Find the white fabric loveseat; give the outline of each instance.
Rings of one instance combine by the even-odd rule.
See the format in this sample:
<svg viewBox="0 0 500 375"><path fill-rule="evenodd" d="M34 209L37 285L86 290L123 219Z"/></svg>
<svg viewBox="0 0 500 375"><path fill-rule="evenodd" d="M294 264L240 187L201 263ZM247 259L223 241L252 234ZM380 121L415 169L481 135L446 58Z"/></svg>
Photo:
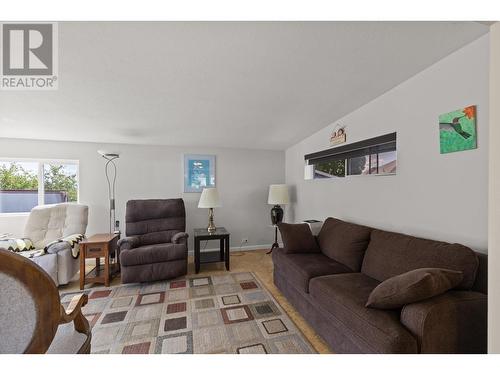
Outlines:
<svg viewBox="0 0 500 375"><path fill-rule="evenodd" d="M53 243L53 242L66 237L77 234L85 235L88 222L88 206L74 203L62 203L50 205L41 205L33 208L28 218L25 228L24 237L29 238L32 242L35 248L31 253L36 253L39 249L44 249L47 245L51 244L47 249L46 254L29 258L45 270L52 278L57 285L67 284L74 276L78 272L79 266L79 260L74 258L72 254L72 248L68 242Z"/></svg>

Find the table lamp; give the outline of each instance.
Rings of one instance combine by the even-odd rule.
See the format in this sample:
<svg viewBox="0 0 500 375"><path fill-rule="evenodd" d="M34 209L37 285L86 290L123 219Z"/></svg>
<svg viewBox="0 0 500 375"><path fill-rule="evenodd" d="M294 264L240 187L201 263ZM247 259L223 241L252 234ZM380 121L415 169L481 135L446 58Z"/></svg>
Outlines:
<svg viewBox="0 0 500 375"><path fill-rule="evenodd" d="M208 233L213 233L216 231L216 227L214 223L214 216L213 212L215 207L221 207L218 192L216 188L204 188L203 190L198 204L198 208L209 208L209 221L207 229Z"/></svg>
<svg viewBox="0 0 500 375"><path fill-rule="evenodd" d="M284 184L274 184L269 186L268 204L272 204L274 205L271 211L271 220L273 225L277 225L282 221L283 217L283 210L280 205L289 204L289 199L288 186Z"/></svg>

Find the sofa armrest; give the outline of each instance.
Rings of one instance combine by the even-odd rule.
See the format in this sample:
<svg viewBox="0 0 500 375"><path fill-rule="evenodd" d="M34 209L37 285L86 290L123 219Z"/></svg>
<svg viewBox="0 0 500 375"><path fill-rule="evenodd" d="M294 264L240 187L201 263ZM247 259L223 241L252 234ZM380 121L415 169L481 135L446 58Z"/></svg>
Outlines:
<svg viewBox="0 0 500 375"><path fill-rule="evenodd" d="M405 305L401 312L401 322L417 339L421 353L487 353L487 295L478 292L468 291L450 291L444 294L412 304Z"/></svg>
<svg viewBox="0 0 500 375"><path fill-rule="evenodd" d="M45 249L46 253L55 254L56 254L64 250L71 249L71 245L67 242L54 242L52 243L47 245Z"/></svg>
<svg viewBox="0 0 500 375"><path fill-rule="evenodd" d="M189 236L187 233L183 232L179 232L172 236L171 242L174 244L187 244L187 239Z"/></svg>
<svg viewBox="0 0 500 375"><path fill-rule="evenodd" d="M82 234L71 234L60 238L47 244L44 248L45 253L57 254L57 253L67 249L71 250L76 249L72 254L75 259L78 257L78 250L77 252L78 247L74 248L86 237Z"/></svg>
<svg viewBox="0 0 500 375"><path fill-rule="evenodd" d="M138 237L130 236L129 237L125 237L119 240L118 240L117 244L119 251L125 250L129 250L140 246L140 240Z"/></svg>

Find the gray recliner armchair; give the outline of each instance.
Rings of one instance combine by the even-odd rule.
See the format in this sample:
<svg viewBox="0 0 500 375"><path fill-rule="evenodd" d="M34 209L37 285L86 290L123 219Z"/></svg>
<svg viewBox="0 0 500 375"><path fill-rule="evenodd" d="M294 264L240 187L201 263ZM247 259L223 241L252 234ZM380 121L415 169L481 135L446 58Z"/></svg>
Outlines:
<svg viewBox="0 0 500 375"><path fill-rule="evenodd" d="M185 207L182 199L148 199L146 200L131 200L126 203L126 237L119 240L118 244L121 267L121 278L123 283L147 282L170 279L187 274L187 260L188 254L187 241L188 235L185 231Z"/></svg>

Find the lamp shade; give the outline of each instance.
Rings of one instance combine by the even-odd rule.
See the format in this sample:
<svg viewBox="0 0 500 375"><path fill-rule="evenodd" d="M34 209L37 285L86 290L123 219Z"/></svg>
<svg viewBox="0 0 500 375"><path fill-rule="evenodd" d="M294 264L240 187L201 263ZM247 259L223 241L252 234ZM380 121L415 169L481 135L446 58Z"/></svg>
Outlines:
<svg viewBox="0 0 500 375"><path fill-rule="evenodd" d="M221 207L218 192L216 188L204 188L203 190L198 204L198 208L210 208Z"/></svg>
<svg viewBox="0 0 500 375"><path fill-rule="evenodd" d="M280 205L283 204L289 204L289 199L288 186L284 184L274 184L269 186L268 204Z"/></svg>

